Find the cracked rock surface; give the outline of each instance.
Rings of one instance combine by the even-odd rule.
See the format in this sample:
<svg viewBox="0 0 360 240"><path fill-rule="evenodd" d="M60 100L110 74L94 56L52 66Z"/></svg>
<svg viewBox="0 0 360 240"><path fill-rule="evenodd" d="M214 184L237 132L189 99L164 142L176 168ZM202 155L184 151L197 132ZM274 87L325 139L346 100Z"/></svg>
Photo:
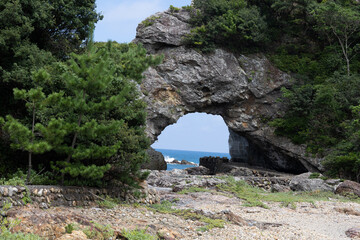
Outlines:
<svg viewBox="0 0 360 240"><path fill-rule="evenodd" d="M141 43L151 54L161 54L165 57L163 63L154 68L148 69L144 74L145 78L141 86L143 97L147 104L147 134L154 142L160 133L168 126L175 123L181 117L186 114L196 112L203 112L221 116L230 130L230 134L234 144L238 144L237 139L242 137L246 138L253 152L260 153L250 155L249 163L281 171L297 173L317 170L321 169L320 159L310 157L306 155L305 146L294 145L286 138L275 136L272 128L265 123L282 115L285 107L277 100L281 95L280 89L291 85L291 76L279 70L262 54L237 55L222 49L216 49L213 53L204 54L193 49L187 48L183 42L183 38L190 33L191 28L188 22L190 17L188 12L183 9L176 13L166 12L157 13L138 25L135 43Z"/></svg>

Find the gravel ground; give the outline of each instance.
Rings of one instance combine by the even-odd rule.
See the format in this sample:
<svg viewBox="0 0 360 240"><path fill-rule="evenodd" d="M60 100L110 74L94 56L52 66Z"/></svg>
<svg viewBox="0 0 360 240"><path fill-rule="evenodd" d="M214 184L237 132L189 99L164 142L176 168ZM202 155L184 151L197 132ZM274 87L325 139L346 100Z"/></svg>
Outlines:
<svg viewBox="0 0 360 240"><path fill-rule="evenodd" d="M130 205L119 205L113 209L95 208L54 207L44 210L33 206L19 207L13 210L12 217L22 219L18 230L28 232L43 233L45 238L52 239L58 239L61 235L63 239L83 239L79 238L64 237L64 228L67 224L77 222L89 222L94 221L98 223L111 225L113 229L120 232L124 229L130 230L135 229L145 229L150 234L155 235L160 233L169 240L176 239L192 240L199 239L205 240L264 239L283 239L336 240L349 239L344 233L351 228L360 228L360 204L347 202L338 202L334 200L325 202L307 203L298 203L296 208L281 207L279 203L267 203L269 209L257 207L245 207L240 199L219 194L204 192L181 194L166 191L161 194L163 200L178 199L175 207L179 209L192 209L197 212L201 210L205 214L217 214L223 212L230 212L244 220L246 225L237 225L233 223L227 223L224 228L214 228L206 232L200 232L196 230L205 225L202 221L195 221L170 214L164 214L152 211L143 206L138 207ZM341 209L351 210L352 214L346 214Z"/></svg>
<svg viewBox="0 0 360 240"><path fill-rule="evenodd" d="M244 207L239 199L204 192L202 193L193 193L185 195L177 195L169 193L165 196L169 197L175 197L180 198L179 204L179 208L201 210L213 212L219 212L225 210L229 210L235 214L247 220L260 222L281 224L281 226L270 227L265 230L260 229L257 227L245 226L241 227L230 224L224 229L214 229L198 238L201 239L317 239L321 240L329 239L333 240L350 239L345 235L345 231L354 227L360 228L360 217L350 214L340 213L335 209L351 209L360 214L360 205L356 203L345 202L327 201L316 202L315 205L311 203L296 203L296 209L280 206L280 203L265 203L270 207L267 209L256 207Z"/></svg>

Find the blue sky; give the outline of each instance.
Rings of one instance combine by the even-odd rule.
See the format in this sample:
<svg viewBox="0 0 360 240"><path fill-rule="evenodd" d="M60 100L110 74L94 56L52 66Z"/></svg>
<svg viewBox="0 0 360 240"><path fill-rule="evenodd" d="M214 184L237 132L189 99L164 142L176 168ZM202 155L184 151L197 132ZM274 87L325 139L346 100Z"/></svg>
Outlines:
<svg viewBox="0 0 360 240"><path fill-rule="evenodd" d="M132 41L135 37L137 25L146 18L155 13L166 10L172 5L178 7L190 5L191 0L96 0L97 10L104 15L104 19L96 24L94 36L96 41L104 41L113 40L122 43ZM166 128L159 137L157 142L152 145L155 148L199 151L216 152L228 152L228 129L221 117L202 113L196 113L194 114L189 114L179 119L177 123Z"/></svg>
<svg viewBox="0 0 360 240"><path fill-rule="evenodd" d="M178 7L190 5L191 0L96 0L97 7L97 11L102 13L104 15L104 19L97 23L95 31L95 41L103 41L114 40L120 43L129 42L135 38L136 28L139 23L154 13L166 10L172 5Z"/></svg>

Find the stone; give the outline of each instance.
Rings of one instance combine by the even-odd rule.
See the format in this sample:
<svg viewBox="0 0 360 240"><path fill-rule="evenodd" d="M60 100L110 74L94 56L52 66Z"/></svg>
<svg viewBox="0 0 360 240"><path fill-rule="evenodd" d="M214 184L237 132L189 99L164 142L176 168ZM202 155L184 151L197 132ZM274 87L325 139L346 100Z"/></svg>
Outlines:
<svg viewBox="0 0 360 240"><path fill-rule="evenodd" d="M185 165L195 165L196 167L196 164L192 162L190 162L186 160L181 160L180 164Z"/></svg>
<svg viewBox="0 0 360 240"><path fill-rule="evenodd" d="M290 182L290 186L291 190L296 191L314 191L318 190L323 191L334 191L334 187L328 184L323 180L318 178L312 179L309 178L311 174L311 172L307 172L296 176L292 178Z"/></svg>
<svg viewBox="0 0 360 240"><path fill-rule="evenodd" d="M50 206L46 203L43 202L39 204L39 207L42 209L48 209L49 207Z"/></svg>
<svg viewBox="0 0 360 240"><path fill-rule="evenodd" d="M352 228L348 229L345 233L347 237L354 239L359 239L360 237L360 227L356 228Z"/></svg>
<svg viewBox="0 0 360 240"><path fill-rule="evenodd" d="M175 240L182 236L181 234L173 230L170 230L166 228L160 228L162 229L158 230L157 234L161 239L168 240Z"/></svg>
<svg viewBox="0 0 360 240"><path fill-rule="evenodd" d="M346 180L338 186L337 187L335 191L336 194L345 195L352 194L356 196L360 197L360 183L359 183L352 181Z"/></svg>
<svg viewBox="0 0 360 240"><path fill-rule="evenodd" d="M326 182L324 183L330 184L328 185L339 186L337 185L341 184L341 179L328 179L324 181Z"/></svg>
<svg viewBox="0 0 360 240"><path fill-rule="evenodd" d="M317 171L323 169L320 158L315 158L308 156L305 145L295 145L289 139L275 135L273 128L267 125L265 119L271 120L282 116L285 109L284 103L277 101L281 94L280 88L291 86L291 76L277 69L267 58L264 54L237 55L222 49L216 49L213 53L204 54L186 46L182 40L191 30L189 23L189 13L183 9L177 13L165 12L157 13L149 18L153 24L139 24L134 42L143 44L150 54L164 54L164 61L159 65L144 72L144 80L140 87L143 93L143 98L147 103L147 116L146 131L152 142L156 141L161 132L169 125L176 123L178 119L186 114L196 112L203 112L221 116L230 130L230 139L243 138L239 149L243 149L248 152L241 157L231 154L235 161L246 161L252 164L271 168L280 171L286 171L297 174L309 171ZM236 141L231 144L230 149L236 149L238 142Z"/></svg>
<svg viewBox="0 0 360 240"><path fill-rule="evenodd" d="M9 192L8 193L10 197L12 197L14 193L16 194L18 190L16 187L9 187Z"/></svg>
<svg viewBox="0 0 360 240"><path fill-rule="evenodd" d="M186 172L190 175L210 175L210 170L207 168L203 166L198 166L200 167L194 167L185 169Z"/></svg>
<svg viewBox="0 0 360 240"><path fill-rule="evenodd" d="M145 163L141 166L142 169L157 170L166 170L167 168L167 164L162 153L159 152L150 147L147 151L146 151L149 156L149 162Z"/></svg>
<svg viewBox="0 0 360 240"><path fill-rule="evenodd" d="M7 187L5 187L4 186L2 195L6 197L9 195L9 191Z"/></svg>
<svg viewBox="0 0 360 240"><path fill-rule="evenodd" d="M291 189L288 187L283 185L277 184L273 184L271 187L271 192L289 192Z"/></svg>
<svg viewBox="0 0 360 240"><path fill-rule="evenodd" d="M45 190L41 189L37 192L37 196L41 196L40 197L43 195L43 191Z"/></svg>
<svg viewBox="0 0 360 240"><path fill-rule="evenodd" d="M84 240L88 239L85 233L79 230L75 230L70 234L66 234L64 235L57 239L60 240Z"/></svg>

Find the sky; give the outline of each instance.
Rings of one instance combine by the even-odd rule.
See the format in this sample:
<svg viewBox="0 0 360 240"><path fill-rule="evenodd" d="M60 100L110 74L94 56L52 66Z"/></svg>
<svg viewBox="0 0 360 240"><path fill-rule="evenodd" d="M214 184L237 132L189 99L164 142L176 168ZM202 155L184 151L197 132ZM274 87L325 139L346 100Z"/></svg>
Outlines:
<svg viewBox="0 0 360 240"><path fill-rule="evenodd" d="M163 131L156 142L151 146L154 148L188 150L194 151L217 152L221 153L228 152L228 142L229 134L227 126L221 116L202 113L191 113L180 118L177 123L169 126Z"/></svg>
<svg viewBox="0 0 360 240"><path fill-rule="evenodd" d="M191 0L96 0L97 11L102 13L104 19L96 24L95 32L94 35L95 41L103 41L114 40L120 43L129 42L135 38L136 30L137 25L151 15L168 9L171 4L176 7L180 7L190 5Z"/></svg>
<svg viewBox="0 0 360 240"><path fill-rule="evenodd" d="M105 41L112 40L121 43L127 43L132 41L135 37L137 25L146 18L157 12L163 11L168 9L170 5L178 7L190 5L191 0L96 0L97 7L97 11L102 13L104 19L96 24L94 35L95 41ZM156 142L151 146L155 148L213 152L228 152L228 129L220 116L209 115L204 113L195 113L186 115L179 119L177 123L167 127L161 134Z"/></svg>

